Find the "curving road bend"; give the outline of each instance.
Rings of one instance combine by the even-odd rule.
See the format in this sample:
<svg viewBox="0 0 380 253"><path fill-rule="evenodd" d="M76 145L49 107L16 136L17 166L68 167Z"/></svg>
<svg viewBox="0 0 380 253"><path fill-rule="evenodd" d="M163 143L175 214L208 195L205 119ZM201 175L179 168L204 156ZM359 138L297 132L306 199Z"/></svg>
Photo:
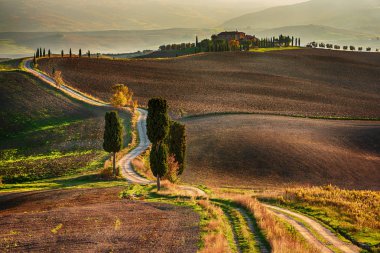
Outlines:
<svg viewBox="0 0 380 253"><path fill-rule="evenodd" d="M325 245L331 245L342 252L349 253L356 253L361 252L359 248L351 243L346 243L341 240L332 232L314 220L304 215L280 207L269 205L264 205L276 215L280 218L285 220L295 227L306 240L322 252L325 253L334 252L329 248ZM322 238L325 243L321 242L315 235L313 235L308 227L309 227Z"/></svg>
<svg viewBox="0 0 380 253"><path fill-rule="evenodd" d="M148 138L147 133L146 125L147 111L138 107L139 116L136 124L139 136L139 143L137 147L132 150L127 154L119 160L118 165L122 168L121 172L123 177L130 183L139 184L143 185L154 184L155 182L147 179L141 176L133 169L132 162L135 158L142 154L151 144ZM96 106L108 107L112 107L111 105L106 103L95 100L91 98L86 95L79 92L64 84L58 87L55 81L51 78L43 73L37 71L32 68L32 59L26 59L23 63L23 69L27 72L35 76L50 85L61 90L62 91L71 96L86 103ZM195 187L180 185L182 186L178 186L181 190L193 196L206 196L205 192Z"/></svg>

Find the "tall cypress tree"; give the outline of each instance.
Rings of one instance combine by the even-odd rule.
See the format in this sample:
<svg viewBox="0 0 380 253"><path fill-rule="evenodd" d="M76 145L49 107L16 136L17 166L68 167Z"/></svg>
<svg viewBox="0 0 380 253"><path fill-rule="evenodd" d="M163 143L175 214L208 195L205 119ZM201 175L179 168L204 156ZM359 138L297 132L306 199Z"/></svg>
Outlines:
<svg viewBox="0 0 380 253"><path fill-rule="evenodd" d="M39 49L37 49L35 56L36 54L36 58L39 58Z"/></svg>
<svg viewBox="0 0 380 253"><path fill-rule="evenodd" d="M83 50L79 49L79 57L83 56L82 55L82 51Z"/></svg>
<svg viewBox="0 0 380 253"><path fill-rule="evenodd" d="M105 116L105 127L104 136L103 149L108 152L113 153L113 175L116 176L116 153L120 151L122 149L123 143L123 127L117 112L115 111L110 111L112 112L107 112Z"/></svg>
<svg viewBox="0 0 380 253"><path fill-rule="evenodd" d="M61 56L63 59L64 55L64 50L61 50Z"/></svg>
<svg viewBox="0 0 380 253"><path fill-rule="evenodd" d="M36 64L36 55L34 53L33 62L33 66L37 65Z"/></svg>
<svg viewBox="0 0 380 253"><path fill-rule="evenodd" d="M92 57L91 56L90 50L88 50L87 55L88 53L88 58Z"/></svg>
<svg viewBox="0 0 380 253"><path fill-rule="evenodd" d="M39 49L40 53L39 51L39 54L41 58L43 56L42 52L42 48Z"/></svg>
<svg viewBox="0 0 380 253"><path fill-rule="evenodd" d="M44 47L43 52L43 57L47 56L46 55L46 52Z"/></svg>
<svg viewBox="0 0 380 253"><path fill-rule="evenodd" d="M48 56L50 59L51 55L51 52L49 48L48 52Z"/></svg>
<svg viewBox="0 0 380 253"><path fill-rule="evenodd" d="M167 165L167 149L166 144L164 141L169 133L169 117L167 112L168 108L166 100L159 98L154 98L149 100L148 105L147 130L147 134L149 139L152 143L152 149L150 155L150 160L151 168L153 173L157 179L157 189L160 190L160 180L166 173L168 168Z"/></svg>
<svg viewBox="0 0 380 253"><path fill-rule="evenodd" d="M174 121L172 121L170 125L170 131L167 140L169 151L170 154L174 155L174 157L179 166L178 176L182 174L185 168L186 146L186 132L185 125L179 123Z"/></svg>
<svg viewBox="0 0 380 253"><path fill-rule="evenodd" d="M72 56L72 52L70 47L69 55L70 59Z"/></svg>

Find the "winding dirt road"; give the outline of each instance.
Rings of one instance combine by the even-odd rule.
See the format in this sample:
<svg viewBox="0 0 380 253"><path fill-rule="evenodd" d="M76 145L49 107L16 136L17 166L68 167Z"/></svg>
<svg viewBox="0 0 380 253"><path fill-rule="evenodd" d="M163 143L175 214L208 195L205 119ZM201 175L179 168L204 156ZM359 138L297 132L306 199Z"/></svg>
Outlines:
<svg viewBox="0 0 380 253"><path fill-rule="evenodd" d="M147 115L147 111L138 107L139 116L136 124L139 136L139 143L137 147L132 150L121 159L118 163L122 169L122 176L130 183L139 184L143 185L154 184L155 182L147 179L141 176L134 170L132 165L132 161L146 150L151 144L147 136L146 121ZM111 105L94 99L86 95L75 90L68 86L63 84L58 87L55 81L51 78L43 73L36 70L32 68L32 59L26 59L23 63L23 69L28 72L50 85L77 99L94 106L111 107ZM206 196L205 192L195 187L181 185L179 188L183 191L190 195L195 196Z"/></svg>
<svg viewBox="0 0 380 253"><path fill-rule="evenodd" d="M264 205L268 208L276 215L280 218L285 220L291 224L303 237L323 253L334 252L332 249L337 249L343 252L352 253L356 253L360 251L358 247L350 243L346 243L342 241L334 234L329 230L310 218L300 214L276 206ZM132 160L134 159L146 150L150 145L146 132L146 123L147 111L143 109L138 108L139 116L137 123L137 128L139 135L139 145L123 157L119 162L122 169L122 174L129 183L142 184L140 185L154 184L155 182L142 177L135 172L132 166ZM111 107L109 104L95 100L73 89L66 85L57 86L55 81L46 75L33 69L31 66L32 60L28 59L23 62L23 69L52 86L61 90L67 94L79 100L95 106L100 106ZM206 196L205 192L195 187L187 186L179 186L180 189L194 196ZM262 252L268 252L264 245L259 244L260 250ZM254 235L254 227L248 221L248 225ZM244 218L247 219L246 213L243 213Z"/></svg>

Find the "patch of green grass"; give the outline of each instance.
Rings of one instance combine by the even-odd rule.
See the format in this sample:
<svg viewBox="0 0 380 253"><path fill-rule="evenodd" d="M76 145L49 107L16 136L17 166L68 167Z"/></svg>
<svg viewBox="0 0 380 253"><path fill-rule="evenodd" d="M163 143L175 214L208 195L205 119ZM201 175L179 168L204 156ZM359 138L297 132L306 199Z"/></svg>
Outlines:
<svg viewBox="0 0 380 253"><path fill-rule="evenodd" d="M301 47L276 47L274 48L264 48L250 49L249 52L257 52L262 53L276 51L290 50L294 50L301 49Z"/></svg>
<svg viewBox="0 0 380 253"><path fill-rule="evenodd" d="M101 179L98 173L90 172L92 173L85 173L78 175L73 175L55 178L34 181L32 182L19 183L9 184L0 184L0 192L14 192L27 191L46 190L68 188L102 188L109 187L126 186L127 182L123 179L117 179L105 181Z"/></svg>
<svg viewBox="0 0 380 253"><path fill-rule="evenodd" d="M221 207L226 214L229 219L234 231L235 236L240 248L241 252L260 252L260 249L256 243L252 233L251 232L246 221L240 212L235 209L239 206L230 201L217 199L213 199L213 203L214 202Z"/></svg>

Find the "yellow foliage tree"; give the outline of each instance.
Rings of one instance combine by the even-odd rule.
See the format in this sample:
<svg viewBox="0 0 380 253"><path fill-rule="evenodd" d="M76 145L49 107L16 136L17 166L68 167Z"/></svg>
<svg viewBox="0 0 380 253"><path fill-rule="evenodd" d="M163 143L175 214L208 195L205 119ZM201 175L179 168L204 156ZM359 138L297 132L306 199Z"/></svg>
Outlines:
<svg viewBox="0 0 380 253"><path fill-rule="evenodd" d="M56 83L57 87L59 87L64 84L64 82L62 76L62 72L57 70L58 71L54 71L53 78Z"/></svg>
<svg viewBox="0 0 380 253"><path fill-rule="evenodd" d="M133 93L126 85L122 84L116 84L112 86L112 91L113 89L114 94L121 93L122 93L125 98L126 101L125 104L119 106L125 106L132 105L132 101Z"/></svg>
<svg viewBox="0 0 380 253"><path fill-rule="evenodd" d="M240 42L237 40L230 40L229 43L230 49L233 51L235 51L240 49Z"/></svg>
<svg viewBox="0 0 380 253"><path fill-rule="evenodd" d="M125 96L122 92L119 91L115 93L114 92L113 96L112 96L110 101L113 106L118 107L122 107L126 105L127 104L127 100Z"/></svg>

